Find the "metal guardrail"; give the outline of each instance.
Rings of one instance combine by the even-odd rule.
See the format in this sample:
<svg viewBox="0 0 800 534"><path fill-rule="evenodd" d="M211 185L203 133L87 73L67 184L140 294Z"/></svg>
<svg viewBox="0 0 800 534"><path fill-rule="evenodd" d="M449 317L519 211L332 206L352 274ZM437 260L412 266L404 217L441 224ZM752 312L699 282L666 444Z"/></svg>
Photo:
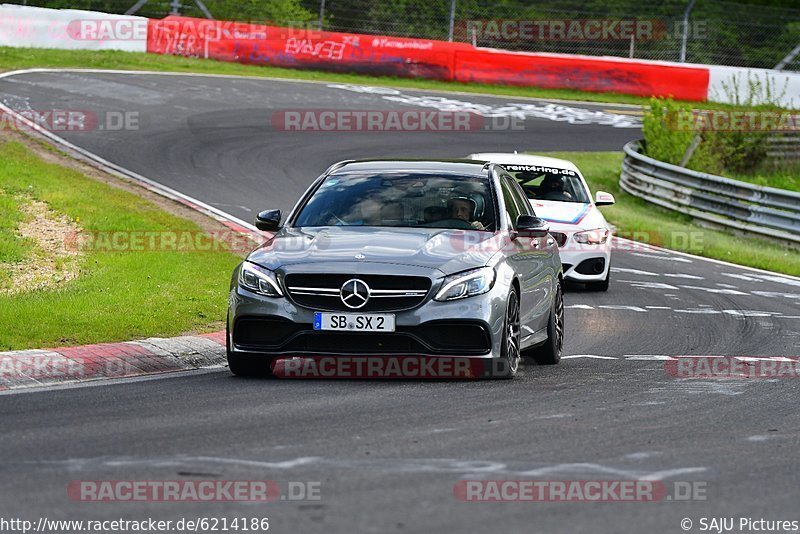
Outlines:
<svg viewBox="0 0 800 534"><path fill-rule="evenodd" d="M771 159L775 159L779 160L800 159L800 134L785 134L773 136L768 138L767 151L767 156Z"/></svg>
<svg viewBox="0 0 800 534"><path fill-rule="evenodd" d="M751 184L705 173L698 172L650 158L639 152L640 140L626 143L623 149L625 154L620 179L620 187L628 193L660 206L712 223L763 236L800 244L800 193Z"/></svg>

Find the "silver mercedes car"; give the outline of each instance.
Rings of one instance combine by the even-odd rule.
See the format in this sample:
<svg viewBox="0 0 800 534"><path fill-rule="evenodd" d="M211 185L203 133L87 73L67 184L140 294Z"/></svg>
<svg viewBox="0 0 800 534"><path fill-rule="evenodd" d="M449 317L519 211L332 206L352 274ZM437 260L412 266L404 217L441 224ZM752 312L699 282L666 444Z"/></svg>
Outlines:
<svg viewBox="0 0 800 534"><path fill-rule="evenodd" d="M341 162L332 166L312 183L283 223L279 209L260 212L255 226L273 235L236 267L232 275L227 322L227 354L230 370L237 375L271 374L277 360L329 357L468 359L479 366L481 377L509 378L517 374L522 356L530 356L541 364L556 364L560 361L564 336L563 272L557 246L544 220L536 217L520 185L501 166L475 161L366 160Z"/></svg>

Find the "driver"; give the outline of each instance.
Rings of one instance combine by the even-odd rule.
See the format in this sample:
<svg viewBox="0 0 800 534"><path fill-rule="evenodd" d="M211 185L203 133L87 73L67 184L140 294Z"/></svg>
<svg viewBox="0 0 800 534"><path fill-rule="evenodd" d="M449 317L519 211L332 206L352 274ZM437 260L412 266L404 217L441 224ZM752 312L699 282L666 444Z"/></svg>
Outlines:
<svg viewBox="0 0 800 534"><path fill-rule="evenodd" d="M450 218L462 220L470 223L472 227L478 230L485 230L485 228L481 222L472 220L474 214L476 210L476 204L474 200L465 196L457 196L449 199L447 205Z"/></svg>
<svg viewBox="0 0 800 534"><path fill-rule="evenodd" d="M549 174L543 180L539 187L540 192L539 196L544 199L552 199L550 200L563 199L568 200L572 198L572 195L565 191L565 185L562 177L553 174Z"/></svg>

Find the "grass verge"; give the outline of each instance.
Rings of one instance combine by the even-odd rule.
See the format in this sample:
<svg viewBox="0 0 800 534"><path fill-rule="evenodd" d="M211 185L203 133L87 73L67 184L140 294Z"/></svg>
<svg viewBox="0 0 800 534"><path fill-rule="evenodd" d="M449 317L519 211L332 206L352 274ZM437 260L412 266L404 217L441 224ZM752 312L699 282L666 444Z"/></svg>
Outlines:
<svg viewBox="0 0 800 534"><path fill-rule="evenodd" d="M763 186L767 186L786 190L800 192L800 163L777 165L771 164L767 162L754 172L748 173L729 173L730 178L747 182Z"/></svg>
<svg viewBox="0 0 800 534"><path fill-rule="evenodd" d="M198 251L199 247L183 253L167 246L148 251L146 246L135 252L116 247L87 250L82 258L79 277L51 290L26 291L18 294L0 294L0 350L23 349L124 340L152 336L169 336L194 331L210 331L222 328L230 273L239 258L220 246L211 251ZM45 202L51 210L64 215L88 233L105 232L158 232L164 235L203 235L203 229L196 223L165 211L151 201L88 177L74 168L44 161L25 144L0 140L0 203L19 195ZM17 250L8 258L21 259L27 254L24 248L16 248L12 222L4 215L0 219L0 250Z"/></svg>
<svg viewBox="0 0 800 534"><path fill-rule="evenodd" d="M618 233L623 236L635 236L637 240L671 249L738 264L792 275L800 276L800 252L764 239L730 234L726 232L704 228L693 223L693 218L648 203L621 190L619 186L619 177L623 154L615 152L554 152L542 154L573 161L583 172L592 191L603 190L615 195L617 202L614 206L601 208L607 220L618 228Z"/></svg>

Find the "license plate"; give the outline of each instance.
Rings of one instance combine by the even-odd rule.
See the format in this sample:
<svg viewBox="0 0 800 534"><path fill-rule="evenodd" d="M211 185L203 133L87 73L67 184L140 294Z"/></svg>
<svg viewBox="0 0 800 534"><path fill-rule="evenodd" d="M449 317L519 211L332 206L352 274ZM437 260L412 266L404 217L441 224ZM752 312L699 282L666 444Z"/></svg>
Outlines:
<svg viewBox="0 0 800 534"><path fill-rule="evenodd" d="M359 314L315 312L314 319L314 330L356 331L371 332L395 332L395 316L392 314Z"/></svg>

